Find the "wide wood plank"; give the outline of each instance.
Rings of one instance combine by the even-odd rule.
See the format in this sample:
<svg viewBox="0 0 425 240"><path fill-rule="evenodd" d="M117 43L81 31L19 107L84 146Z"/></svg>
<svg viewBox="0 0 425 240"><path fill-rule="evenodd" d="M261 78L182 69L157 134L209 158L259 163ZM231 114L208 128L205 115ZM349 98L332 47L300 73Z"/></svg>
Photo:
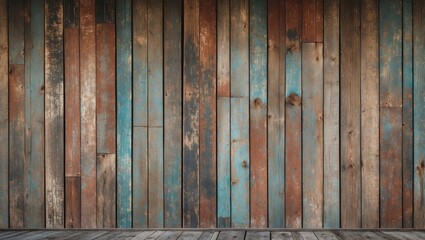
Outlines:
<svg viewBox="0 0 425 240"><path fill-rule="evenodd" d="M45 138L46 144L45 151L45 156L46 196L46 226L50 228L59 228L64 227L64 212L65 208L64 203L64 164L63 160L65 156L64 147L65 132L64 125L64 91L63 42L63 1L46 0L45 5L45 92L46 96L45 109L45 119L46 123L45 132Z"/></svg>
<svg viewBox="0 0 425 240"><path fill-rule="evenodd" d="M116 173L116 154L103 154L101 153L97 155L97 209L97 228L112 228L116 227Z"/></svg>

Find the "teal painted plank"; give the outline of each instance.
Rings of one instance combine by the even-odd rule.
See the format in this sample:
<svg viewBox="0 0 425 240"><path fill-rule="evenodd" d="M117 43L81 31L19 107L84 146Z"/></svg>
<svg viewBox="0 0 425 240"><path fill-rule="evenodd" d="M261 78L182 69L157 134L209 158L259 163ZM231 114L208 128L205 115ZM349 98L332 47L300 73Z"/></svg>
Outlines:
<svg viewBox="0 0 425 240"><path fill-rule="evenodd" d="M148 131L147 127L133 127L133 183L133 227L138 228L148 228L148 148L147 150L148 142Z"/></svg>
<svg viewBox="0 0 425 240"><path fill-rule="evenodd" d="M412 42L413 36L413 0L403 0L403 68L403 136L403 155L402 159L403 173L402 172L403 180L403 227L407 227L409 228L413 227L413 179L414 175L413 168L413 40Z"/></svg>
<svg viewBox="0 0 425 240"><path fill-rule="evenodd" d="M425 110L423 107L425 104L425 44L425 17L425 2L420 0L414 0L413 11L413 44L414 50L413 83L414 87L413 91L414 103L413 101L414 113L413 125L414 127L414 151L414 193L414 218L413 220L415 228L425 228L425 178L425 151L423 150L425 145Z"/></svg>
<svg viewBox="0 0 425 240"><path fill-rule="evenodd" d="M164 94L164 227L171 227L175 228L182 227L181 216L182 218L181 199L182 140L182 70L181 66L182 60L181 48L182 30L181 22L182 8L182 0L165 0L164 3Z"/></svg>
<svg viewBox="0 0 425 240"><path fill-rule="evenodd" d="M232 227L249 227L249 168L250 161L249 150L249 43L248 32L249 28L248 9L248 0L237 0L230 3L231 28L230 39L230 48L231 94L231 179L232 183L231 194L231 223Z"/></svg>
<svg viewBox="0 0 425 240"><path fill-rule="evenodd" d="M125 0L121 1L117 1L116 12L117 62L117 149L117 202L118 206L117 211L117 227L122 228L130 228L132 225L132 182L131 178L132 166L131 162L132 130L132 63L131 24L131 0Z"/></svg>
<svg viewBox="0 0 425 240"><path fill-rule="evenodd" d="M40 71L44 66L44 1L40 0L31 1L30 12L31 18L30 29L31 47L29 51L30 74L30 95L26 96L30 103L30 121L29 125L30 129L30 156L26 160L25 169L27 177L26 180L25 219L25 227L30 228L42 228L45 226L44 193L44 107L44 71Z"/></svg>
<svg viewBox="0 0 425 240"><path fill-rule="evenodd" d="M149 211L148 215L149 227L154 228L159 228L163 227L164 216L163 213L163 127L153 127L148 129L148 152L149 164L148 162L149 169L148 180L149 184L148 197L148 206Z"/></svg>
<svg viewBox="0 0 425 240"><path fill-rule="evenodd" d="M302 101L302 115L303 159L303 228L322 228L323 210L323 43L304 43L302 46L302 77L303 85L302 90L303 94Z"/></svg>
<svg viewBox="0 0 425 240"><path fill-rule="evenodd" d="M0 229L8 228L9 211L8 190L8 145L9 147L8 138L8 117L9 119L8 110L8 62L8 36L7 32L8 27L7 0L0 0L0 49L4 49L4 51L0 51L0 142L2 142L0 149Z"/></svg>

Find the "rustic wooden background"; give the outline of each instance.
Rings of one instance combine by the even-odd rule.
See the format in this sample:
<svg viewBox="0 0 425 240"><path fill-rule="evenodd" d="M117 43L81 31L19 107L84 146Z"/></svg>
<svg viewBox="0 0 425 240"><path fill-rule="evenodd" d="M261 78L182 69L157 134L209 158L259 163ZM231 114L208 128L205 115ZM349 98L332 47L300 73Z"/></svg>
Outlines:
<svg viewBox="0 0 425 240"><path fill-rule="evenodd" d="M0 228L13 228L178 227L295 228L378 228L425 227L425 0L104 0L0 0Z"/></svg>

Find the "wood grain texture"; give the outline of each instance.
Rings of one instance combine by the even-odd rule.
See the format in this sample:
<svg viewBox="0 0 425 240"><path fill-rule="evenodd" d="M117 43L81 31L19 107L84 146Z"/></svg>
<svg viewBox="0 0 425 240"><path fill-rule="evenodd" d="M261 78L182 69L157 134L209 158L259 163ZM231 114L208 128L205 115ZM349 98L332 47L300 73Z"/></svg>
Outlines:
<svg viewBox="0 0 425 240"><path fill-rule="evenodd" d="M339 146L340 138L339 134L340 124L340 100L339 61L340 57L339 52L339 16L339 0L324 0L324 7L324 69L324 134L324 177L323 196L324 200L323 213L323 228L338 228L340 225L340 160L340 151Z"/></svg>
<svg viewBox="0 0 425 240"><path fill-rule="evenodd" d="M340 75L341 107L340 118L341 124L340 128L341 148L341 227L346 228L353 228L361 226L361 171L360 167L361 159L360 136L361 127L360 122L360 96L361 90L360 86L361 80L360 71L361 67L360 42L360 0L341 0L340 17L340 34L341 50L340 67L341 71Z"/></svg>
<svg viewBox="0 0 425 240"><path fill-rule="evenodd" d="M96 5L95 9L96 13L96 23L102 24L114 24L115 22L115 4L116 0L96 0Z"/></svg>
<svg viewBox="0 0 425 240"><path fill-rule="evenodd" d="M163 145L163 127L149 128L148 130L148 152L149 166L148 183L149 181L148 194L149 217L148 219L149 223L149 227L153 227L158 228L163 227L164 216L163 211Z"/></svg>
<svg viewBox="0 0 425 240"><path fill-rule="evenodd" d="M184 28L183 39L184 43L183 48L183 129L183 227L199 227L199 0L185 0L184 3L183 30Z"/></svg>
<svg viewBox="0 0 425 240"><path fill-rule="evenodd" d="M133 127L133 178L132 176L133 184L133 227L137 227L142 228L148 227L148 147L148 131L147 127Z"/></svg>
<svg viewBox="0 0 425 240"><path fill-rule="evenodd" d="M389 1L380 1L380 11L379 15L380 33L380 114L380 216L380 226L397 228L402 226L402 108L402 22L402 1L394 0Z"/></svg>
<svg viewBox="0 0 425 240"><path fill-rule="evenodd" d="M64 3L64 27L65 29L70 28L79 28L80 18L80 9L79 11L80 5L80 0L65 0Z"/></svg>
<svg viewBox="0 0 425 240"><path fill-rule="evenodd" d="M216 202L217 198L216 183L216 164L217 152L216 113L217 105L216 101L217 81L216 67L217 63L216 55L217 49L217 42L216 38L217 34L216 18L217 20L216 4L216 0L202 0L199 6L200 55L200 83L199 88L200 92L199 121L199 145L200 163L199 167L200 195L200 227L209 228L216 226Z"/></svg>
<svg viewBox="0 0 425 240"><path fill-rule="evenodd" d="M323 8L324 0L303 0L302 3L302 42L323 42Z"/></svg>
<svg viewBox="0 0 425 240"><path fill-rule="evenodd" d="M94 228L96 225L96 194L96 108L96 68L95 13L95 1L85 0L80 0L80 85L81 131L81 221L82 228Z"/></svg>
<svg viewBox="0 0 425 240"><path fill-rule="evenodd" d="M361 139L362 173L362 227L369 228L375 228L379 227L379 44L378 19L379 17L378 0L368 1L363 0L361 3L361 94Z"/></svg>
<svg viewBox="0 0 425 240"><path fill-rule="evenodd" d="M81 228L81 216L80 214L81 210L81 203L80 199L81 195L81 186L80 177L69 176L65 176L65 200L66 198L65 205L65 228Z"/></svg>
<svg viewBox="0 0 425 240"><path fill-rule="evenodd" d="M9 209L8 182L9 157L8 153L9 149L9 141L8 136L9 132L8 121L9 117L8 110L8 100L9 96L8 85L8 44L8 4L7 0L2 0L0 3L0 141L3 143L0 147L0 194L0 218L0 229L8 228L9 222Z"/></svg>
<svg viewBox="0 0 425 240"><path fill-rule="evenodd" d="M267 199L267 0L260 1L250 1L250 94L250 155L252 159L250 171L250 192L251 196L250 203L251 213L250 226L254 228L266 228L268 220Z"/></svg>
<svg viewBox="0 0 425 240"><path fill-rule="evenodd" d="M413 97L414 116L413 120L414 132L415 130L413 143L414 149L414 187L413 191L414 209L413 223L415 228L421 228L425 227L425 184L424 186L425 178L425 154L422 150L425 143L425 112L420 106L424 106L425 92L425 68L423 67L425 63L425 42L422 40L425 39L425 19L421 16L425 16L425 2L417 0L414 0L413 5L413 46L414 58L413 75L414 83Z"/></svg>
<svg viewBox="0 0 425 240"><path fill-rule="evenodd" d="M323 43L304 43L302 46L302 82L303 80L302 90L303 94L302 99L302 112L303 116L302 120L303 158L303 227L308 228L321 228L323 224L323 132Z"/></svg>
<svg viewBox="0 0 425 240"><path fill-rule="evenodd" d="M96 175L97 183L97 222L97 228L112 228L116 227L116 154L101 154L97 154L97 177Z"/></svg>
<svg viewBox="0 0 425 240"><path fill-rule="evenodd" d="M182 151L182 69L182 22L181 18L183 7L181 0L165 0L164 3L164 227L182 227L181 189Z"/></svg>
<svg viewBox="0 0 425 240"><path fill-rule="evenodd" d="M217 3L217 223L218 227L230 227L230 200L231 196L230 189L230 107L230 35L230 0L218 0Z"/></svg>

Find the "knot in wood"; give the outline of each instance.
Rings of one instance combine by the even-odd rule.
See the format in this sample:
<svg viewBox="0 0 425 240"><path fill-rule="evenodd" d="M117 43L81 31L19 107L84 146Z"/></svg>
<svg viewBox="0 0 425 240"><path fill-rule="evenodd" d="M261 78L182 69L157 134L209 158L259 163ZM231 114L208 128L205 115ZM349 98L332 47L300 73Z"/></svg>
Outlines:
<svg viewBox="0 0 425 240"><path fill-rule="evenodd" d="M301 97L294 93L292 93L286 98L286 102L290 105L297 106L301 105Z"/></svg>

